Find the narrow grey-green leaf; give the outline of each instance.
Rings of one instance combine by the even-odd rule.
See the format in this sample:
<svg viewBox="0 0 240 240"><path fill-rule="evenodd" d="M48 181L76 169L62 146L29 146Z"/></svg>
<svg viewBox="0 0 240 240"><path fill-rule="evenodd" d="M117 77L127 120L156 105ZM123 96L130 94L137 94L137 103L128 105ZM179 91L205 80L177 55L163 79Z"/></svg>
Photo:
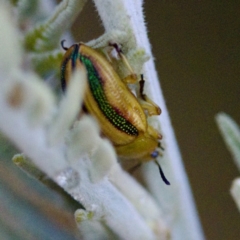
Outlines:
<svg viewBox="0 0 240 240"><path fill-rule="evenodd" d="M240 171L240 131L239 127L235 121L228 115L225 113L218 113L216 117L217 124L219 128L227 147L232 155L234 160L236 164Z"/></svg>

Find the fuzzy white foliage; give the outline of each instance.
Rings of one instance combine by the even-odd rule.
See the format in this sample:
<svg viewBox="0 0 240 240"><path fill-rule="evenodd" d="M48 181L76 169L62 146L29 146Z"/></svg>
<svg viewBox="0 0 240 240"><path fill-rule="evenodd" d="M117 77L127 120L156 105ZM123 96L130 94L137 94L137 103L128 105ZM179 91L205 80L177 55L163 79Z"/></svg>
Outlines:
<svg viewBox="0 0 240 240"><path fill-rule="evenodd" d="M86 83L86 73L85 69L81 68L82 69L79 69L73 73L72 79L69 84L67 92L63 99L59 108L58 112L55 117L55 121L52 121L52 125L50 127L49 141L50 145L53 145L63 141L67 131L75 120L79 111L79 110L82 105L82 100L83 100L82 96L84 95Z"/></svg>
<svg viewBox="0 0 240 240"><path fill-rule="evenodd" d="M39 39L35 42L34 47L35 50L41 52L49 49L49 47L51 48L57 44L59 40L60 37L65 30L69 28L73 21L74 21L86 2L86 0L63 0L55 9L54 11L47 20L42 23L36 28L33 29L28 33L27 38L32 38L33 40L36 33L36 32L40 33Z"/></svg>
<svg viewBox="0 0 240 240"><path fill-rule="evenodd" d="M109 173L111 169L114 165L117 165L117 160L116 154L111 144L108 140L105 139L101 141L101 142L98 146L97 150L91 155L91 159L94 167L90 168L91 180L95 183L101 180L103 179L101 178L108 176ZM99 159L102 159L101 164L97 163L99 162Z"/></svg>
<svg viewBox="0 0 240 240"><path fill-rule="evenodd" d="M88 239L92 240L97 239L99 240L114 239L114 236L111 237L111 234L106 228L98 219L94 219L94 217L91 211L86 211L82 209L80 209L75 212L75 219L78 227L82 234L82 238L84 239ZM84 229L84 231L81 230Z"/></svg>
<svg viewBox="0 0 240 240"><path fill-rule="evenodd" d="M237 206L239 211L240 211L240 178L235 179L232 183L232 185L230 191L230 192Z"/></svg>
<svg viewBox="0 0 240 240"><path fill-rule="evenodd" d="M133 203L135 207L138 211L146 220L149 226L153 229L157 236L161 236L164 240L170 234L169 230L170 231L164 222L164 217L163 213L156 202L149 196L149 193L140 186L136 184L136 180L130 176L126 172L122 171L118 165L114 165L109 175L109 179L116 187L121 192ZM129 185L126 187L126 183Z"/></svg>
<svg viewBox="0 0 240 240"><path fill-rule="evenodd" d="M11 11L10 7L4 0L1 5L5 7L0 8L0 29L4 29L4 31L0 31L0 37L1 41L0 54L2 61L0 61L0 78L3 79L10 71L12 69L19 67L21 62L22 50L20 46L19 45L19 39L17 31L14 26L13 23L13 18L14 17L10 16L9 11ZM11 41L8 40L11 39Z"/></svg>
<svg viewBox="0 0 240 240"><path fill-rule="evenodd" d="M94 153L102 140L99 135L100 134L100 130L94 119L88 116L83 116L82 118L81 116L81 121L77 121L74 123L73 130L70 131L67 138L68 149L67 153L68 159L78 159L79 157L83 157L82 153L87 152L91 155ZM81 145L77 144L81 141L82 136L87 136L92 141L82 141Z"/></svg>
<svg viewBox="0 0 240 240"><path fill-rule="evenodd" d="M50 117L49 115L53 110L55 102L55 98L51 91L47 85L42 83L41 79L39 79L37 75L31 72L24 72L17 68L13 69L9 73L9 78L3 79L6 80L2 82L2 90L6 95L6 97L11 98L18 98L19 104L21 105L20 108L28 109L27 113L27 117L30 125L36 125L48 121ZM44 97L41 96L44 91Z"/></svg>

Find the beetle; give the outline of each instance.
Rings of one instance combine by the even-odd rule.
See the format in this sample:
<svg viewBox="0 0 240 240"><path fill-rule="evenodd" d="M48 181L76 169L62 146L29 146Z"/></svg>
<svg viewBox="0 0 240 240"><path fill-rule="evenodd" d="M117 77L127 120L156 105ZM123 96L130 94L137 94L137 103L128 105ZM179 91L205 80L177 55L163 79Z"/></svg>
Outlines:
<svg viewBox="0 0 240 240"><path fill-rule="evenodd" d="M118 156L121 158L130 160L135 159L140 163L154 159L159 168L162 179L168 185L170 184L164 175L160 166L156 159L159 154L157 150L160 144L159 141L162 137L160 133L147 123L147 115L160 115L161 109L150 99L143 93L144 85L143 75L141 75L140 86L140 95L138 99L128 87L128 83L136 83L137 79L121 50L117 44L110 45L115 48L120 57L126 64L130 72L128 76L122 80L108 59L100 52L82 43L73 44L70 48L65 48L63 39L61 43L62 48L66 51L61 64L61 82L62 90L65 91L71 76L73 72L78 66L83 65L86 69L88 83L84 98L84 106L90 114L95 117L101 128L102 134L110 140L113 144Z"/></svg>

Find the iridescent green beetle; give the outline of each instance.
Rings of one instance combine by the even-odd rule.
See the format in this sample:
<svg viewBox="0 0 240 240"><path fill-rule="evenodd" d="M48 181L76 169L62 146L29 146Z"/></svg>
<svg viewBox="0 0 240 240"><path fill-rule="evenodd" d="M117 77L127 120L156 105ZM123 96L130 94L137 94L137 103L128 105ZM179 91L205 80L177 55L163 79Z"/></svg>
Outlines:
<svg viewBox="0 0 240 240"><path fill-rule="evenodd" d="M161 111L159 107L146 96L143 92L144 81L142 76L140 83L140 99L137 99L135 95L129 90L127 83L137 83L137 78L135 74L131 74L123 80L121 79L111 64L103 54L89 47L82 43L75 44L68 48L64 47L62 42L62 46L66 51L61 66L61 81L63 92L66 88L69 80L74 70L79 66L83 65L86 69L88 82L84 100L84 105L89 113L95 117L101 128L102 134L110 140L113 144L119 157L126 159L136 159L141 163L147 161L154 160L158 164L161 176L164 182L169 185L170 184L165 177L161 168L156 159L158 155L157 149L159 145L159 141L162 137L160 133L148 124L145 110L150 115L160 115ZM124 56L118 48L119 56L126 61Z"/></svg>

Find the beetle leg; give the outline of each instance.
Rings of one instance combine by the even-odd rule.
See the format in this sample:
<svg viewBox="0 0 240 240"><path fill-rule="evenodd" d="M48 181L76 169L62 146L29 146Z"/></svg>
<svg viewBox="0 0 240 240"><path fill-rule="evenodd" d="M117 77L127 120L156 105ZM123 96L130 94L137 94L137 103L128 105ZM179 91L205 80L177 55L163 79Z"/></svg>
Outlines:
<svg viewBox="0 0 240 240"><path fill-rule="evenodd" d="M150 116L155 115L159 115L161 114L161 110L159 106L154 102L145 94L143 93L144 89L145 80L143 78L143 74L141 74L141 80L139 81L140 89L140 103L143 109L147 111Z"/></svg>
<svg viewBox="0 0 240 240"><path fill-rule="evenodd" d="M129 62L123 53L120 45L119 44L110 42L109 45L109 46L113 47L116 51L119 57L122 61L123 63L129 71L130 72L130 76L132 75L136 76L136 75L133 70L130 64L129 63ZM132 83L131 81L130 83Z"/></svg>
<svg viewBox="0 0 240 240"><path fill-rule="evenodd" d="M146 110L150 116L155 115L159 115L161 114L161 110L159 106L150 99L147 95L143 93L144 85L145 81L144 80L143 75L141 75L141 80L139 81L140 87L140 98L139 100L140 104L144 110ZM109 46L114 48L116 51L119 57L122 61L123 63L129 71L130 73L131 74L124 78L121 80L126 84L133 84L137 82L137 76L134 72L132 68L127 59L123 53L120 45L116 43L109 43ZM110 58L110 54L109 53L105 55L108 55L108 58Z"/></svg>
<svg viewBox="0 0 240 240"><path fill-rule="evenodd" d="M118 56L121 60L126 68L127 68L130 73L129 75L122 79L122 80L126 85L129 84L134 84L138 81L137 76L134 72L129 63L127 59L123 53L122 52L120 45L116 43L109 43L109 45L111 48L111 49L108 47L103 48L99 48L95 49L97 50L103 54L104 54L108 61L112 64L114 64L115 60L112 56L111 51L112 51L112 48L114 48Z"/></svg>
<svg viewBox="0 0 240 240"><path fill-rule="evenodd" d="M141 78L140 82L139 80L140 88L140 103L143 109L147 111L150 116L155 115L159 115L161 114L161 110L159 106L150 99L147 95L143 93L144 85L145 82L142 73ZM110 43L109 45L113 47L116 51L123 62L129 71L130 73L130 75L123 79L123 82L127 84L129 84L136 83L137 79L136 75L133 70L127 59L123 53L119 45L115 43Z"/></svg>
<svg viewBox="0 0 240 240"><path fill-rule="evenodd" d="M162 139L162 135L154 128L152 126L148 125L147 131L149 134L151 136L155 139L161 140Z"/></svg>
<svg viewBox="0 0 240 240"><path fill-rule="evenodd" d="M148 97L148 101L142 100L140 99L139 101L142 108L147 111L149 116L158 115L162 114L161 113L161 111L160 107L153 102ZM153 103L149 103L150 100Z"/></svg>
<svg viewBox="0 0 240 240"><path fill-rule="evenodd" d="M126 84L133 84L137 82L137 78L136 74L132 74L130 75L129 75L122 79L122 81Z"/></svg>
<svg viewBox="0 0 240 240"><path fill-rule="evenodd" d="M90 41L85 44L90 47L95 49L97 48L101 48L106 47L109 43L110 38L112 42L115 42L122 43L126 42L127 34L125 31L119 30L110 30L112 31L108 31L96 39Z"/></svg>

